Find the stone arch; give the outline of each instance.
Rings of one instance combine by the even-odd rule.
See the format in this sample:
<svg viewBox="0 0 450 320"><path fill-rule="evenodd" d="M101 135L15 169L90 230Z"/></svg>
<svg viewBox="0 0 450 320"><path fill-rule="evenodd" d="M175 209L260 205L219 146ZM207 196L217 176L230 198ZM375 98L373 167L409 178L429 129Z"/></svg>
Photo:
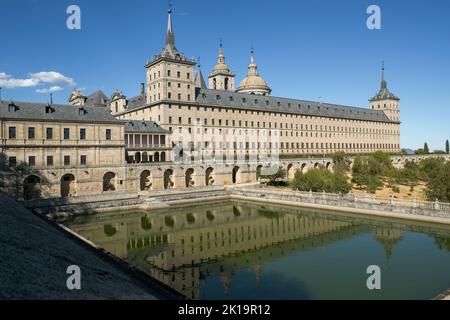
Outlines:
<svg viewBox="0 0 450 320"><path fill-rule="evenodd" d="M151 173L149 170L145 170L141 172L140 177L140 190L143 191L148 191L152 189L152 186Z"/></svg>
<svg viewBox="0 0 450 320"><path fill-rule="evenodd" d="M41 180L38 176L32 175L25 178L23 184L23 196L24 200L40 199L41 195Z"/></svg>
<svg viewBox="0 0 450 320"><path fill-rule="evenodd" d="M287 167L287 172L286 170L287 175L287 179L289 179L293 178L294 171L293 166L292 162L291 164L290 162Z"/></svg>
<svg viewBox="0 0 450 320"><path fill-rule="evenodd" d="M331 162L327 162L325 166L326 170L332 171L330 170L332 170L332 163Z"/></svg>
<svg viewBox="0 0 450 320"><path fill-rule="evenodd" d="M74 175L72 174L66 174L61 177L60 183L61 193L61 197L65 198L66 197L72 197L76 196L76 180Z"/></svg>
<svg viewBox="0 0 450 320"><path fill-rule="evenodd" d="M261 177L261 172L263 167L262 165L258 165L256 168L256 180L259 181Z"/></svg>
<svg viewBox="0 0 450 320"><path fill-rule="evenodd" d="M314 168L319 168L320 167L320 163L318 162L317 161L314 165Z"/></svg>
<svg viewBox="0 0 450 320"><path fill-rule="evenodd" d="M159 152L155 152L154 157L154 162L160 162L160 156Z"/></svg>
<svg viewBox="0 0 450 320"><path fill-rule="evenodd" d="M103 179L103 192L114 191L116 190L116 174L112 172L108 172L104 174Z"/></svg>
<svg viewBox="0 0 450 320"><path fill-rule="evenodd" d="M232 183L235 184L240 183L241 174L239 166L235 166L232 171Z"/></svg>
<svg viewBox="0 0 450 320"><path fill-rule="evenodd" d="M140 152L136 152L135 155L135 161L136 163L140 163L141 161L141 154Z"/></svg>
<svg viewBox="0 0 450 320"><path fill-rule="evenodd" d="M185 187L189 188L194 186L195 185L194 174L194 169L192 168L190 168L186 170L185 175Z"/></svg>
<svg viewBox="0 0 450 320"><path fill-rule="evenodd" d="M205 184L206 186L210 186L214 184L215 180L214 179L214 168L210 167L206 169L205 174Z"/></svg>
<svg viewBox="0 0 450 320"><path fill-rule="evenodd" d="M166 169L164 173L164 189L172 189L174 186L174 180L173 175L174 173L172 169Z"/></svg>
<svg viewBox="0 0 450 320"><path fill-rule="evenodd" d="M307 163L303 163L300 168L302 173L305 173L307 169Z"/></svg>
<svg viewBox="0 0 450 320"><path fill-rule="evenodd" d="M148 154L147 152L143 152L142 155L142 161L143 163L147 163L148 161Z"/></svg>

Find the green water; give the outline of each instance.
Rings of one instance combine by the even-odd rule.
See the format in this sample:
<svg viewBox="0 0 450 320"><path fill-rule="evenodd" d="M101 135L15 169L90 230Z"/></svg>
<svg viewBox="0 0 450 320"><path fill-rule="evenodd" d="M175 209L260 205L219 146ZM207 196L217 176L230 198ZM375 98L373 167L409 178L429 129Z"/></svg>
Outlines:
<svg viewBox="0 0 450 320"><path fill-rule="evenodd" d="M149 212L120 212L75 218L64 223L69 228L119 257L125 259L142 270L190 298L197 299L429 299L450 288L450 227L319 212L287 207L228 201L203 203L193 206L185 206ZM366 270L369 265L378 265L381 270L381 290L368 290L366 283L368 276Z"/></svg>

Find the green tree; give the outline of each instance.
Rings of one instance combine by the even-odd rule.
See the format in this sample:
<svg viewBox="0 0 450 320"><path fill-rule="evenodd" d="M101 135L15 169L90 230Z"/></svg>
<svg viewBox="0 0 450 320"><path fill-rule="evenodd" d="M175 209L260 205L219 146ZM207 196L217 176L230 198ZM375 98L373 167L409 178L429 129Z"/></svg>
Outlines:
<svg viewBox="0 0 450 320"><path fill-rule="evenodd" d="M449 140L446 140L445 149L446 154L450 154L450 147Z"/></svg>
<svg viewBox="0 0 450 320"><path fill-rule="evenodd" d="M429 152L429 148L428 145L425 141L424 145L423 150L425 154L429 154L430 150Z"/></svg>
<svg viewBox="0 0 450 320"><path fill-rule="evenodd" d="M361 156L357 156L354 161L352 169L352 182L356 184L361 190L364 185L367 180L367 176L368 174L367 167L364 163L363 159Z"/></svg>
<svg viewBox="0 0 450 320"><path fill-rule="evenodd" d="M431 178L428 184L426 192L427 198L432 201L438 199L439 201L450 202L450 162L446 162L441 168L434 177Z"/></svg>
<svg viewBox="0 0 450 320"><path fill-rule="evenodd" d="M281 180L286 178L287 174L287 171L281 165L276 172L271 174L264 174L264 171L261 172L261 178L265 179L269 179L270 183L270 184L274 184L277 180Z"/></svg>
<svg viewBox="0 0 450 320"><path fill-rule="evenodd" d="M343 174L339 172L331 172L323 168L314 168L304 173L297 171L292 182L292 186L294 190L320 192L324 191L330 193L342 193L344 194L349 193L352 187Z"/></svg>
<svg viewBox="0 0 450 320"><path fill-rule="evenodd" d="M340 172L343 174L347 174L349 171L351 162L343 151L338 151L332 155L333 162L334 166L333 168L335 172Z"/></svg>

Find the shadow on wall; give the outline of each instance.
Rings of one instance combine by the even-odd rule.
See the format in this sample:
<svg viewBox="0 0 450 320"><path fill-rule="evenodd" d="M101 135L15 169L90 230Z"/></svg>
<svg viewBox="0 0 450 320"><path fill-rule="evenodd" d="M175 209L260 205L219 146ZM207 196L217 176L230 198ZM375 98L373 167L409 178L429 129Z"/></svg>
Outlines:
<svg viewBox="0 0 450 320"><path fill-rule="evenodd" d="M0 153L0 190L13 197L16 199L30 200L46 198L45 197L50 187L50 182L44 177L42 177L38 170L23 162L15 163L10 161L4 153Z"/></svg>

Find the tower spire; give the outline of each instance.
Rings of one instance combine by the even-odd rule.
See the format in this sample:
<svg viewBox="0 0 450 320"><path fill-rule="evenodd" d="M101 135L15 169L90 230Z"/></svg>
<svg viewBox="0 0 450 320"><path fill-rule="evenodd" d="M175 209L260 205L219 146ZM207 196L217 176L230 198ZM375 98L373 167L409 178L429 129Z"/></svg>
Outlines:
<svg viewBox="0 0 450 320"><path fill-rule="evenodd" d="M168 23L165 43L166 47L165 49L171 53L173 53L176 51L175 44L175 38L173 30L172 21L172 2L173 1L169 0L168 5Z"/></svg>
<svg viewBox="0 0 450 320"><path fill-rule="evenodd" d="M382 72L381 87L382 89L386 89L387 87L387 81L386 83L384 75L385 71L385 65L383 60L382 65Z"/></svg>

